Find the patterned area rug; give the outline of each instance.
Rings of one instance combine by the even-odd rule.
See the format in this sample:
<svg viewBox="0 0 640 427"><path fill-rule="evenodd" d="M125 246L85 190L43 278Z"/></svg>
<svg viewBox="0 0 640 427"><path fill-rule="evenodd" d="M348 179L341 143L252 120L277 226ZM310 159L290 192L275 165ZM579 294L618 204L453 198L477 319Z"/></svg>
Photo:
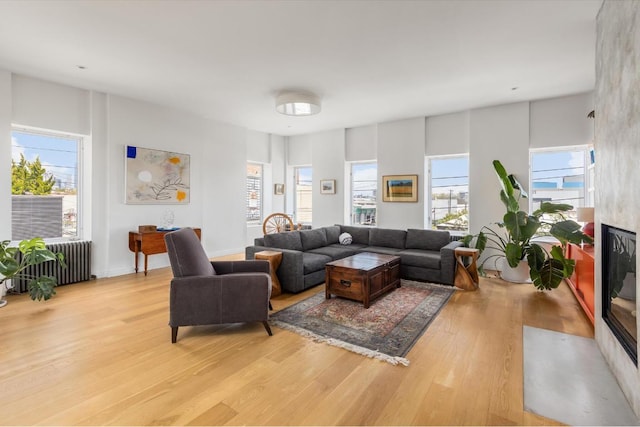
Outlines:
<svg viewBox="0 0 640 427"><path fill-rule="evenodd" d="M401 287L386 294L372 302L369 309L365 309L362 303L336 297L327 300L323 291L271 315L272 324L324 343L336 346L370 357L386 361L390 363L408 365L409 361L404 357L410 350L455 291L454 287L412 281L402 280Z"/></svg>

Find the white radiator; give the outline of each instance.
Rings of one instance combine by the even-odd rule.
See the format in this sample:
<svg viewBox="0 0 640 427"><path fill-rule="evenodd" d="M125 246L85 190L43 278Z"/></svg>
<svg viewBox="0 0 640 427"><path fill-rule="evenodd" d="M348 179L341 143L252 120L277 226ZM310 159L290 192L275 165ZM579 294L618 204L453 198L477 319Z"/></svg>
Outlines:
<svg viewBox="0 0 640 427"><path fill-rule="evenodd" d="M69 284L89 280L91 279L91 241L73 241L71 242L64 242L47 244L46 248L55 253L62 252L64 256L66 268L61 267L59 263L52 261L43 263L39 265L28 267L23 273L32 276L51 276L56 277L59 285ZM28 279L12 279L13 291L20 293L27 292ZM18 253L18 260L20 261L22 254Z"/></svg>

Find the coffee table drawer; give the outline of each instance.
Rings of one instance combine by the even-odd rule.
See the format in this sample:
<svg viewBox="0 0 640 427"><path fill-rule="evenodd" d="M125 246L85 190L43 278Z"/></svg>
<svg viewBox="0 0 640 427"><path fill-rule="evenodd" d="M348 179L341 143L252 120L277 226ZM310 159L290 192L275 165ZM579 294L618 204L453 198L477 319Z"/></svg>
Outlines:
<svg viewBox="0 0 640 427"><path fill-rule="evenodd" d="M356 297L361 298L364 291L363 276L357 272L348 270L334 269L329 269L327 281L330 290L337 295L348 297Z"/></svg>

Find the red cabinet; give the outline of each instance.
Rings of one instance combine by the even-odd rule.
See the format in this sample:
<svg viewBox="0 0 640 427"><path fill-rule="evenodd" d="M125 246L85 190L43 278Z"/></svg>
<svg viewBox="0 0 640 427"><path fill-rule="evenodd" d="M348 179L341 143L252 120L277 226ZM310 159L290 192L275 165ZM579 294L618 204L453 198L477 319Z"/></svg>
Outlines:
<svg viewBox="0 0 640 427"><path fill-rule="evenodd" d="M595 311L594 306L594 247L589 245L582 246L573 244L569 244L567 248L567 253L566 257L575 260L575 268L573 274L567 281L569 286L592 323L594 323L594 315Z"/></svg>

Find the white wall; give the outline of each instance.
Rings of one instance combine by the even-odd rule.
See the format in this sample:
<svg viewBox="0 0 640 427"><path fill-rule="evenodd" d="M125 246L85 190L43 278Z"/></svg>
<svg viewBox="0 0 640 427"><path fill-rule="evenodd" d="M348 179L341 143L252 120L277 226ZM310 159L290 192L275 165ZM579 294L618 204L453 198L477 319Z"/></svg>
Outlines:
<svg viewBox="0 0 640 427"><path fill-rule="evenodd" d="M529 148L529 103L525 102L473 110L471 112L470 120L469 183L469 227L472 234L478 233L483 226L502 221L506 209L500 200L499 194L501 187L492 164L493 160L499 159L509 174L514 174L521 183L526 186L528 182ZM482 260L494 254L490 249L482 253ZM495 262L491 262L484 267L490 269L499 269ZM521 201L521 208L527 211L527 201Z"/></svg>
<svg viewBox="0 0 640 427"><path fill-rule="evenodd" d="M246 137L246 130L238 127L214 122L208 122L205 136L206 142L203 154L203 163L201 171L202 189L202 211L203 243L210 257L233 253L244 252L246 237L246 163L247 155L245 143Z"/></svg>
<svg viewBox="0 0 640 427"><path fill-rule="evenodd" d="M12 104L11 73L0 69L0 159L4 159L0 162L0 206L3 206L0 210L0 241L6 240L10 239L11 233L11 165L10 161L11 157L11 126Z"/></svg>
<svg viewBox="0 0 640 427"><path fill-rule="evenodd" d="M377 211L377 218L378 226L382 228L424 228L424 217L425 203L423 195L424 180L425 144L425 117L409 119L384 123L378 125L377 159L379 179L377 188L382 189L382 177L386 175L418 175L418 202L382 202L382 192L378 190Z"/></svg>
<svg viewBox="0 0 640 427"><path fill-rule="evenodd" d="M282 184L286 182L286 160L285 155L286 151L285 144L285 138L278 135L270 135L271 148L272 176L272 184L277 184ZM285 212L285 195L273 195L273 185L272 185L270 189L266 189L272 196L272 211L270 212L265 212L265 217L267 213L275 212Z"/></svg>
<svg viewBox="0 0 640 427"><path fill-rule="evenodd" d="M344 178L345 160L345 132L342 128L338 130L310 134L313 170L313 194L312 199L313 227L318 227L342 223L344 218L344 200L345 182ZM336 181L336 194L320 194L320 180L332 179Z"/></svg>
<svg viewBox="0 0 640 427"><path fill-rule="evenodd" d="M203 244L209 256L243 252L247 239L245 213L246 163L248 159L264 160L270 180L272 151L278 153L278 179L284 179L284 143L282 137L271 139L268 135L221 123L173 109L118 96L98 93L0 71L0 151L5 159L11 159L11 123L45 129L83 134L85 139L84 161L86 196L83 200L84 216L83 237L93 241L92 273L100 277L133 273L134 259L128 248L128 232L143 224L161 224L166 210L174 213L176 226L202 227ZM184 205L128 205L124 203L124 151L126 144L189 154L191 163L191 203ZM10 162L0 163L0 223L6 237L10 236ZM149 257L149 269L168 266L168 256L162 254ZM269 204L271 191L264 193Z"/></svg>
<svg viewBox="0 0 640 427"><path fill-rule="evenodd" d="M90 191L82 191L83 208L82 212L83 230L82 237L92 240L92 273L98 277L104 277L109 275L110 263L109 256L110 232L111 218L108 207L104 205L105 195L110 194L112 183L110 172L112 169L109 155L108 124L108 98L106 94L94 92L91 96L91 135L89 143L85 150L90 149L87 161L83 163L82 186Z"/></svg>
<svg viewBox="0 0 640 427"><path fill-rule="evenodd" d="M216 143L208 133L205 120L167 108L109 94L107 113L108 144L107 159L109 185L107 197L97 199L94 208L106 210L109 217L109 240L108 244L109 276L132 272L133 256L126 248L126 238L130 230L136 230L139 224L153 224L162 225L165 212L172 211L175 217L174 226L202 227L202 238L208 251L213 249L207 244L216 232L211 228L205 228L203 221L203 203L205 198L212 198L211 192L227 191L231 180L224 179L214 184L206 178L219 174L214 156L205 150ZM191 175L190 180L190 203L182 205L137 205L125 204L124 189L124 154L126 145L190 154ZM165 253L149 257L149 268L156 268L168 265L168 258ZM244 141L232 141L242 148L243 153L241 173L246 173L246 162L244 154ZM98 163L93 166L99 169L102 165ZM224 211L231 211L229 207L225 206ZM233 161L228 161L225 165L232 165ZM223 199L225 204L229 202Z"/></svg>
<svg viewBox="0 0 640 427"><path fill-rule="evenodd" d="M314 226L343 222L348 203L345 163L347 159L370 160L373 145L378 164L379 186L383 175L414 174L419 176L419 201L415 203L379 203L379 226L393 228L424 227L425 193L424 154L458 154L468 146L471 159L471 227L474 232L486 223L499 220L503 207L487 200L497 200L498 184L491 167L493 158L500 158L512 173L527 182L530 121L544 125L545 120L553 121L561 140L584 144L584 122L591 124L582 114L590 109L590 94L500 106L426 118L420 117L346 130L342 129L292 137L271 136L206 119L173 109L112 95L97 93L0 71L0 151L10 159L10 123L89 134L87 171L91 192L86 227L87 235L94 243L93 270L99 277L133 272L133 256L127 249L127 232L144 223L160 223L167 208L174 211L176 225L203 227L203 245L210 256L241 252L262 230L247 228L245 220L245 168L247 160L266 161L265 205L275 212L290 209L292 183L286 168L295 165L311 165L314 172ZM191 203L187 205L124 205L124 145L133 145L191 154ZM10 170L5 161L0 167L0 200L5 200L0 211L0 227L8 227L10 215ZM553 145L558 139L553 131L542 126L531 131L540 146ZM320 195L319 179L336 179L337 195ZM168 266L166 255L155 255L149 258L150 268ZM274 182L286 183L287 196L273 196ZM347 142L360 134L361 144ZM55 109L54 113L46 114L43 107ZM559 121L554 119L558 114L566 118ZM567 114L578 108L580 113Z"/></svg>
<svg viewBox="0 0 640 427"><path fill-rule="evenodd" d="M477 233L482 226L494 222L501 221L506 209L499 198L500 185L492 165L493 160L500 160L509 174L514 174L523 185L527 186L528 181L529 151L529 103L525 102L471 110L470 124L469 179L469 224L471 233ZM521 207L527 210L526 200Z"/></svg>

